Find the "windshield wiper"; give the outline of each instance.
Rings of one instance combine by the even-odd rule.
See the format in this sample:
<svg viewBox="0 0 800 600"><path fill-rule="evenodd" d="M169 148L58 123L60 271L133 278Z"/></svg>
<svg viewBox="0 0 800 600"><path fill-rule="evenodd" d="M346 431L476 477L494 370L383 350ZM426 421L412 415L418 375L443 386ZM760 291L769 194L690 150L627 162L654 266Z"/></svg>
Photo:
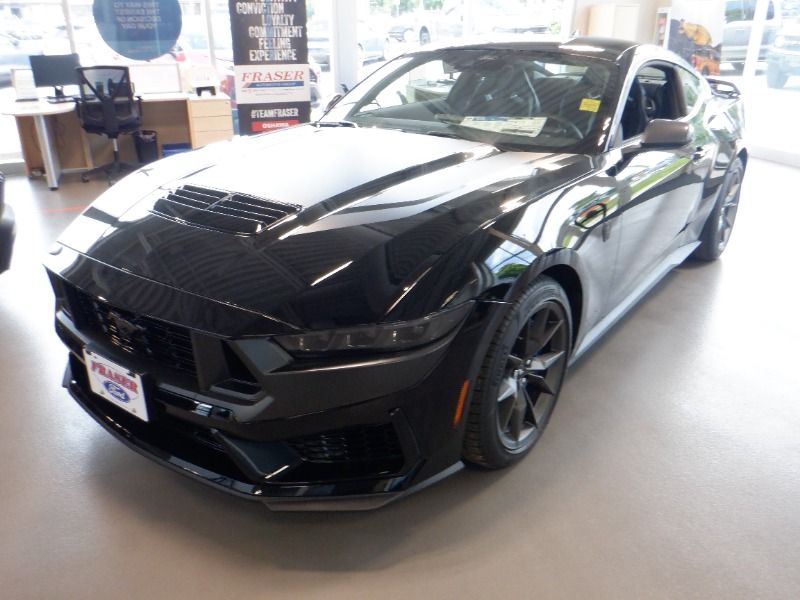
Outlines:
<svg viewBox="0 0 800 600"><path fill-rule="evenodd" d="M460 127L463 118L456 115L441 114L437 114L433 116L436 120L446 124L459 125Z"/></svg>
<svg viewBox="0 0 800 600"><path fill-rule="evenodd" d="M447 138L468 140L465 137L454 132L433 130L425 131L418 132L427 135Z"/></svg>
<svg viewBox="0 0 800 600"><path fill-rule="evenodd" d="M341 120L343 121L317 121L313 126L320 127L344 127L359 128L358 124L351 121Z"/></svg>

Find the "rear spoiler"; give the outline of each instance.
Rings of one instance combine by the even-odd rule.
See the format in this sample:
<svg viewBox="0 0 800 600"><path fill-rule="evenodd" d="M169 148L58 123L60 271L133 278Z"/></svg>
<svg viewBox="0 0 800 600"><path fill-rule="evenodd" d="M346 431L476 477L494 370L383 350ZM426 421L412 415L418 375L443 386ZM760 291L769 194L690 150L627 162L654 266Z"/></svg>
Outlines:
<svg viewBox="0 0 800 600"><path fill-rule="evenodd" d="M715 78L707 77L706 79L710 85L714 94L718 96L730 99L740 98L741 94L737 86L731 82Z"/></svg>

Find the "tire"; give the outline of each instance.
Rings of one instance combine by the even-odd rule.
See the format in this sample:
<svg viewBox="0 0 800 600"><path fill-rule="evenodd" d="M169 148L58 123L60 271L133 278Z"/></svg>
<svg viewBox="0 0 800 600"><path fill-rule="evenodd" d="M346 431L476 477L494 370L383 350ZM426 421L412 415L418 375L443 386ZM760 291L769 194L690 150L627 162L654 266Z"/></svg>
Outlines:
<svg viewBox="0 0 800 600"><path fill-rule="evenodd" d="M788 80L788 75L784 72L774 63L768 63L767 74L767 81L768 87L775 89L782 89Z"/></svg>
<svg viewBox="0 0 800 600"><path fill-rule="evenodd" d="M510 309L495 333L477 377L467 420L463 444L463 457L468 463L491 469L503 468L523 458L539 439L554 409L566 370L572 339L572 326L569 302L562 288L551 278L542 275L534 281Z"/></svg>
<svg viewBox="0 0 800 600"><path fill-rule="evenodd" d="M741 159L737 158L730 166L724 180L714 207L709 215L699 238L701 244L694 252L692 256L697 259L704 261L713 261L719 258L727 246L733 227L738 209L741 185L745 169Z"/></svg>

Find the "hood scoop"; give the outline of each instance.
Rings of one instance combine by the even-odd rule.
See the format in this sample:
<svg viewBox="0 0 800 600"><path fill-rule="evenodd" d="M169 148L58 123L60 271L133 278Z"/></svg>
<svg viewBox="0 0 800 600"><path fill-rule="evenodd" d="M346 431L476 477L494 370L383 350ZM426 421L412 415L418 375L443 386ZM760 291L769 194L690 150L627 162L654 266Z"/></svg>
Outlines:
<svg viewBox="0 0 800 600"><path fill-rule="evenodd" d="M300 207L243 194L192 185L183 185L166 193L154 203L151 212L177 222L237 235L251 235L258 234L290 216L299 213Z"/></svg>

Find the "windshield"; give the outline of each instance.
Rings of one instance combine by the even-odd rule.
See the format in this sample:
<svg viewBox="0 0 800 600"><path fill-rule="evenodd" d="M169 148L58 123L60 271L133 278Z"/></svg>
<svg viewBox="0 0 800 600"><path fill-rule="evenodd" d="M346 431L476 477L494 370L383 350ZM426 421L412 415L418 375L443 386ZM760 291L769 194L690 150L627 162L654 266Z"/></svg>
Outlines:
<svg viewBox="0 0 800 600"><path fill-rule="evenodd" d="M445 49L398 58L363 81L326 115L321 122L348 122L359 126L395 129L416 133L461 138L527 150L583 152L598 152L604 140L601 129L607 127L615 98L616 68L611 62L563 53L511 49Z"/></svg>

